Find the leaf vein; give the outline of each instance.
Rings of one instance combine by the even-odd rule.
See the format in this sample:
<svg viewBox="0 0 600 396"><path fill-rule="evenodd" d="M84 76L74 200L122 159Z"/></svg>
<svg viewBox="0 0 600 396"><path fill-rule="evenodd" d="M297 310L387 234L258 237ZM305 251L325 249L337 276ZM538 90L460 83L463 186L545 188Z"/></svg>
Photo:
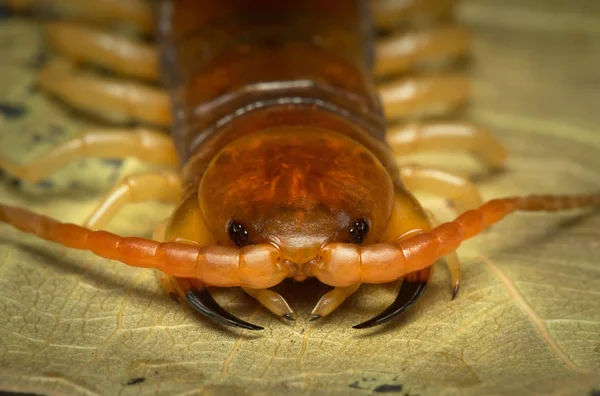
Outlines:
<svg viewBox="0 0 600 396"><path fill-rule="evenodd" d="M587 373L588 371L576 365L566 353L562 349L553 337L547 327L543 318L539 316L527 302L512 280L506 276L488 257L480 256L483 261L490 269L504 286L517 306L528 318L532 323L544 341L550 349L570 370L581 373Z"/></svg>

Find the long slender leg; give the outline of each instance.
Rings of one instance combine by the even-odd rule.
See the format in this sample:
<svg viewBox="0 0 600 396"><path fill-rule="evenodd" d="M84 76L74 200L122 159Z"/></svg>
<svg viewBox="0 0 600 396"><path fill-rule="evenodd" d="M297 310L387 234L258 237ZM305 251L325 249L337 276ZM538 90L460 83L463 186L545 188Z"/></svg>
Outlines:
<svg viewBox="0 0 600 396"><path fill-rule="evenodd" d="M95 0L91 1L73 0L6 0L5 3L10 7L16 10L29 9L39 7L52 7L62 9L69 15L87 20L105 24L117 22L132 24L145 33L154 32L155 24L150 3L142 0ZM450 14L457 0L376 0L371 2L371 7L377 27L381 29L393 27L415 17L427 17L431 19L441 19Z"/></svg>
<svg viewBox="0 0 600 396"><path fill-rule="evenodd" d="M137 202L156 201L175 203L181 198L181 182L177 173L170 171L158 171L160 172L145 173L126 177L122 180L108 192L83 225L91 229L96 229L103 228L124 204Z"/></svg>
<svg viewBox="0 0 600 396"><path fill-rule="evenodd" d="M378 88L383 103L386 119L393 120L413 116L448 113L462 105L469 99L469 82L466 76L455 74L445 74L441 75L429 74L430 75L411 76L380 84Z"/></svg>
<svg viewBox="0 0 600 396"><path fill-rule="evenodd" d="M0 168L21 179L31 182L36 182L46 177L75 159L85 157L116 158L136 157L143 161L175 168L178 164L178 157L172 142L163 132L141 128L136 129L89 130L58 145L33 162L25 165L19 165L0 159Z"/></svg>
<svg viewBox="0 0 600 396"><path fill-rule="evenodd" d="M480 158L493 168L500 168L504 166L507 155L506 149L496 137L486 130L472 123L456 121L434 121L430 122L410 123L391 126L388 130L386 139L396 155L401 155L430 150L457 150L471 152Z"/></svg>
<svg viewBox="0 0 600 396"><path fill-rule="evenodd" d="M461 276L461 266L460 261L456 252L454 251L445 256L446 263L449 271L451 275L451 283L453 287L453 291L452 298L453 300L457 295L459 290L462 277ZM436 217L434 214L429 211L427 211L428 216L433 227L436 227L442 224Z"/></svg>
<svg viewBox="0 0 600 396"><path fill-rule="evenodd" d="M376 61L374 71L375 75L380 77L405 71L421 64L440 60L457 58L466 55L471 44L471 32L463 26L454 26L445 26L407 33L397 33L377 40L376 49Z"/></svg>
<svg viewBox="0 0 600 396"><path fill-rule="evenodd" d="M77 0L5 0L6 4L10 7L16 10L20 10L36 8L50 8L70 16L77 18L104 24L121 23L126 23L134 26L145 34L153 31L155 22L152 13L151 7L148 2L141 0L91 0L87 1Z"/></svg>
<svg viewBox="0 0 600 396"><path fill-rule="evenodd" d="M111 120L122 122L130 121L147 123L159 126L169 126L171 121L169 98L166 92L160 89L149 87L142 84L100 77L74 71L71 66L62 62L54 62L41 71L39 75L39 84L45 90L67 102L75 108L103 116Z"/></svg>
<svg viewBox="0 0 600 396"><path fill-rule="evenodd" d="M476 208L482 204L482 200L477 188L469 179L446 171L414 165L407 165L400 168L401 177L402 181L408 190L413 191L420 191L437 195L442 196L450 200L459 213Z"/></svg>
<svg viewBox="0 0 600 396"><path fill-rule="evenodd" d="M126 37L77 23L63 21L49 24L47 31L52 44L71 58L92 62L123 74L154 80L158 79L158 57L156 48ZM459 26L445 26L422 31L396 34L377 40L375 73L380 76L401 72L420 62L442 58L457 57L465 54L470 46L470 33L466 28Z"/></svg>
<svg viewBox="0 0 600 396"><path fill-rule="evenodd" d="M49 41L61 52L70 58L77 61L81 60L98 65L125 75L156 81L159 75L158 54L156 47L127 37L78 23L62 21L49 24L46 28Z"/></svg>
<svg viewBox="0 0 600 396"><path fill-rule="evenodd" d="M390 28L406 22L407 20L424 16L430 19L440 19L449 16L458 0L371 0L371 8L376 24L379 28Z"/></svg>

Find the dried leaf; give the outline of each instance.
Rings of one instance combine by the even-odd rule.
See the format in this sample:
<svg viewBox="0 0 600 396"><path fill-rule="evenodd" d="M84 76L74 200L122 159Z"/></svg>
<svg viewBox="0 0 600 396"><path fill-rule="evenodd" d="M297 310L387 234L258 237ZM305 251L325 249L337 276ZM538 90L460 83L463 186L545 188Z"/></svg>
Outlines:
<svg viewBox="0 0 600 396"><path fill-rule="evenodd" d="M216 297L238 316L267 327L262 333L225 329L207 322L162 294L152 271L130 268L82 252L70 251L0 225L0 389L54 395L127 394L337 394L504 395L525 394L598 395L600 384L600 216L590 210L556 215L515 215L459 249L463 264L463 286L458 298L452 302L448 272L440 265L424 298L409 314L385 327L366 332L349 328L384 308L393 298L393 286L365 287L329 318L313 324L306 319L324 289L315 282L284 285L281 289L300 316L294 325L280 322L239 291L221 291ZM484 198L533 193L582 193L598 191L600 185L599 78L598 3L588 1L588 14L570 3L561 3L568 18L557 20L546 0L498 2L490 0L465 1L464 16L476 31L473 117L493 129L509 147L511 155L506 173L478 178ZM0 115L0 156L25 163L91 122L34 89L35 71L43 46L40 32L29 20L0 20L0 103L21 108L23 115ZM70 165L42 185L17 185L5 176L0 187L0 202L21 206L71 222L81 223L105 190L120 177L144 167L131 159L120 164L99 160L81 160ZM109 228L119 233L145 235L170 211L165 205L143 204L128 206ZM458 155L419 156L418 159L471 173L483 173L478 162ZM424 200L447 218L452 215L439 200ZM539 22L553 17L554 25Z"/></svg>

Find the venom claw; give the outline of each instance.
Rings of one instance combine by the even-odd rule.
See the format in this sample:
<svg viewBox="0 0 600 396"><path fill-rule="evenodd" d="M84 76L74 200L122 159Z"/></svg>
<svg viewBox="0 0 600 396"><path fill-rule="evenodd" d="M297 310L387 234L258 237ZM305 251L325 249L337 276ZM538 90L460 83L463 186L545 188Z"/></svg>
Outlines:
<svg viewBox="0 0 600 396"><path fill-rule="evenodd" d="M217 303L207 289L201 291L193 289L190 289L186 294L186 299L191 306L199 312L209 318L218 323L231 326L238 327L250 330L263 330L264 328L247 322L240 319L228 312Z"/></svg>
<svg viewBox="0 0 600 396"><path fill-rule="evenodd" d="M321 315L315 314L310 317L309 321L313 322L319 320L321 317Z"/></svg>
<svg viewBox="0 0 600 396"><path fill-rule="evenodd" d="M287 313L282 316L282 318L283 318L290 321L294 321L295 320L295 316L293 314Z"/></svg>
<svg viewBox="0 0 600 396"><path fill-rule="evenodd" d="M456 297L459 291L460 285L458 284L456 284L453 290L453 294L451 300L454 300Z"/></svg>
<svg viewBox="0 0 600 396"><path fill-rule="evenodd" d="M352 327L355 329L363 329L382 324L401 314L416 302L426 289L427 282L408 282L404 281L401 286L395 301L386 309L378 315L371 319Z"/></svg>

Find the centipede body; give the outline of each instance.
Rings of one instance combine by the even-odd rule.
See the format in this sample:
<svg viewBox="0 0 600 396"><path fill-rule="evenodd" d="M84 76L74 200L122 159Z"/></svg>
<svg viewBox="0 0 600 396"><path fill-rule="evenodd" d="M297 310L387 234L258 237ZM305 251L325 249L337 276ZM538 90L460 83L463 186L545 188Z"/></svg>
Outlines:
<svg viewBox="0 0 600 396"><path fill-rule="evenodd" d="M473 150L492 167L502 167L505 150L491 134L467 122L420 120L387 129L387 122L434 111L447 111L463 104L469 95L465 76L450 73L397 75L434 56L464 55L468 34L451 26L412 36L392 35L376 43L375 30L394 27L382 11L388 3L370 4L350 0L290 2L270 1L220 1L164 0L153 8L158 51L82 26L60 23L49 28L55 46L73 58L105 63L121 72L137 74L125 61L153 60L157 64L138 77L159 76L165 90L80 74L70 65L51 65L40 73L41 87L80 109L119 113L126 118L156 125L171 125L171 140L155 130L139 129L120 134L103 131L88 132L31 165L20 167L6 162L2 167L25 179L36 179L77 156L134 156L156 164L179 167L180 171L167 170L128 178L113 189L85 224L92 229L104 224L123 203L157 199L178 203L171 217L154 232L156 241L118 236L62 223L7 206L0 207L0 219L26 232L131 265L159 269L165 290L186 299L198 311L219 322L255 330L261 328L232 316L216 304L205 287L241 287L277 315L290 320L295 315L282 296L268 289L289 277L301 281L312 276L334 287L311 312L313 320L329 314L363 283L385 283L404 278L396 302L378 316L355 327L362 328L383 323L405 311L422 296L436 260L447 255L455 295L460 282L460 267L454 250L463 242L515 210L559 210L599 204L599 196L507 198L482 205L477 191L469 180L441 170L414 166L398 167L393 154L434 147ZM415 189L451 198L462 215L452 222L438 225L411 194ZM415 1L409 4L437 16L446 16L451 2ZM129 49L120 53L108 47L102 60L84 45L101 45L107 38ZM69 39L68 30L83 32L81 42ZM385 75L391 80L376 85L376 77Z"/></svg>

